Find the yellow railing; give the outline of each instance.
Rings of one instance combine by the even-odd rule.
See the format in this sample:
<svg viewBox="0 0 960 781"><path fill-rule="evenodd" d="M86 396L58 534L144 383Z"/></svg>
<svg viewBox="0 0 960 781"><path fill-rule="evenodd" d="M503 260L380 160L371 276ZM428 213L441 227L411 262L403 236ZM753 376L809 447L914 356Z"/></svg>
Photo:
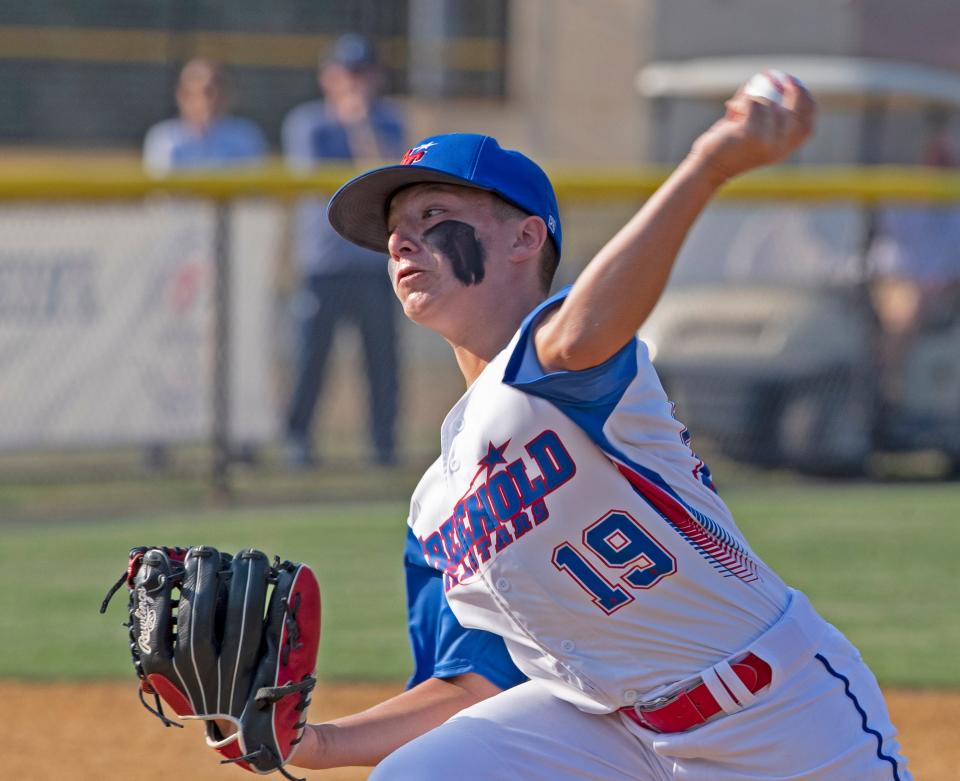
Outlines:
<svg viewBox="0 0 960 781"><path fill-rule="evenodd" d="M321 168L304 176L292 173L278 165L219 173L178 174L163 178L147 176L137 164L67 162L59 163L0 165L0 200L109 200L139 198L156 192L221 200L258 195L287 198L310 192L331 193L358 170L344 167ZM870 203L883 201L960 202L960 173L936 171L932 169L900 167L843 168L837 167L785 167L765 170L736 179L725 187L719 197L748 200L851 201ZM646 197L660 185L668 172L664 169L609 170L548 166L560 200L610 201Z"/></svg>
<svg viewBox="0 0 960 781"><path fill-rule="evenodd" d="M302 33L273 33L215 30L176 30L164 28L94 27L85 26L19 25L0 26L0 59L165 65L175 61L184 52L217 60L231 66L270 68L290 68L315 69L321 56L327 55L335 39L334 35ZM459 36L436 42L436 50L449 67L464 71L489 72L502 60L504 43L496 37ZM407 36L392 35L377 37L379 52L383 63L390 67L405 68L409 57Z"/></svg>

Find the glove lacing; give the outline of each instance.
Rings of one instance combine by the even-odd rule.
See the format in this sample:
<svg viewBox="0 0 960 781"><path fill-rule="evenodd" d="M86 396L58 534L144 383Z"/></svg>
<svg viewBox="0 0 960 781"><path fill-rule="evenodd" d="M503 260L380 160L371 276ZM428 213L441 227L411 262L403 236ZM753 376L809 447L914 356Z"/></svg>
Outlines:
<svg viewBox="0 0 960 781"><path fill-rule="evenodd" d="M293 747L302 741L307 720L305 713L311 703L310 694L317 682L315 676L305 675L301 681L278 686L262 687L257 690L254 699L261 710L265 710L285 697L292 694L299 694L299 702L293 708L303 715L302 719L295 723L294 727L300 734L290 742ZM296 593L291 604L286 599L282 600L286 633L284 645L280 652L280 660L283 665L288 664L290 652L300 647L300 629L296 619L302 595ZM289 773L284 767L279 756L268 746L262 745L257 749L239 757L220 760L221 764L244 762L250 763L262 758L270 759L277 770L289 781L306 781ZM275 557L268 580L275 583L277 579L277 570L282 568L292 571L296 566L287 561L281 563L279 557Z"/></svg>
<svg viewBox="0 0 960 781"><path fill-rule="evenodd" d="M149 547L142 546L131 550L127 568L110 588L102 601L99 612L104 615L112 598L124 584L131 588L128 601L128 621L121 624L128 632L130 641L129 645L132 661L140 681L138 696L143 707L160 720L165 727L183 728L183 725L171 720L165 715L160 697L150 685L143 670L132 619L136 609L133 587L134 578L139 570L144 556ZM155 588L148 591L148 593L157 591L169 581L176 585L182 582L184 572L175 572L169 577L161 575ZM161 547L164 552L175 561L186 553L186 549ZM144 698L145 693L152 694L157 708L151 707ZM171 606L175 609L179 606L179 600L171 600ZM176 614L171 617L171 623L176 624Z"/></svg>
<svg viewBox="0 0 960 781"><path fill-rule="evenodd" d="M289 781L306 781L306 778L298 778L287 771L280 761L280 757L266 745L262 745L257 750L235 758L220 760L220 764L227 764L241 762L245 762L252 763L264 757L269 758L276 766L274 769L283 775Z"/></svg>
<svg viewBox="0 0 960 781"><path fill-rule="evenodd" d="M125 583L131 588L128 605L128 621L121 625L128 629L132 660L141 684L138 693L140 701L144 708L161 720L165 727L184 727L166 717L159 695L151 686L143 670L133 624L133 616L136 609L133 582L142 562L143 556L150 547L144 546L131 550L127 569L111 587L101 603L100 614L105 613L113 596ZM288 695L299 693L299 701L293 708L304 716L294 726L300 734L290 742L295 746L302 741L307 720L305 713L311 703L310 694L317 682L315 676L305 675L300 682L258 689L254 698L261 709L266 709ZM300 594L296 593L292 605L284 599L284 621L286 632L286 640L280 653L282 664L287 665L291 651L301 647L299 626L295 618L300 605ZM222 759L220 763L254 762L261 758L268 758L288 781L307 781L291 774L284 768L280 757L269 746L261 745L259 749L235 758ZM182 581L185 573L182 568L168 576L161 575L156 586L147 593L152 593L169 583L177 587ZM277 556L267 580L276 583L278 568L293 570L296 566L287 561L281 563ZM162 547L171 559L172 565L182 560L188 549ZM153 694L157 708L152 708L143 697L145 693ZM172 600L170 605L176 610L180 600ZM170 619L176 625L177 618L175 614Z"/></svg>

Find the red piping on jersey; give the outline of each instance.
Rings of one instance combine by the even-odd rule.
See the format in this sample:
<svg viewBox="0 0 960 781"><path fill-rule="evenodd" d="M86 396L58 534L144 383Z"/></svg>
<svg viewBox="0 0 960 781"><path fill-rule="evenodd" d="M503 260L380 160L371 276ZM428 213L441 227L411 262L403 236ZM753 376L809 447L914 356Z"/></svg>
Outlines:
<svg viewBox="0 0 960 781"><path fill-rule="evenodd" d="M743 553L732 548L707 530L678 502L665 491L654 483L623 464L615 462L618 469L640 495L660 513L682 536L733 575L745 582L752 582L758 579L755 563Z"/></svg>

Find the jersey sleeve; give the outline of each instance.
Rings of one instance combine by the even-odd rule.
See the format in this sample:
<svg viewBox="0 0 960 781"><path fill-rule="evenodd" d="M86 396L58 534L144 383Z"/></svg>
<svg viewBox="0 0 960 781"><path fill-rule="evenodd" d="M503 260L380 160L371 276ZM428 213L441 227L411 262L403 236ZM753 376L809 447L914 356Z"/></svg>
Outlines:
<svg viewBox="0 0 960 781"><path fill-rule="evenodd" d="M443 591L441 572L426 566L420 546L412 531L408 530L407 542L404 555L408 610L408 628L414 659L414 671L407 685L407 689L431 678L447 678L468 673L479 674L503 690L527 680L511 659L502 638L497 635L480 630L463 628L450 608Z"/></svg>
<svg viewBox="0 0 960 781"><path fill-rule="evenodd" d="M397 108L387 101L379 101L375 107L375 121L381 145L381 153L388 158L401 157L407 147L406 140L406 128L403 116Z"/></svg>
<svg viewBox="0 0 960 781"><path fill-rule="evenodd" d="M173 142L169 122L165 121L152 126L145 135L143 147L143 164L146 170L153 174L167 174L173 166L172 162Z"/></svg>
<svg viewBox="0 0 960 781"><path fill-rule="evenodd" d="M546 372L539 363L533 339L536 325L542 316L552 308L560 305L570 291L568 286L542 303L523 322L504 373L503 382L522 391L549 400L583 428L589 432L602 426L616 406L637 374L637 338L633 338L611 357L597 366L577 371Z"/></svg>
<svg viewBox="0 0 960 781"><path fill-rule="evenodd" d="M242 157L248 160L258 161L265 157L269 151L269 145L263 132L259 126L251 120L245 119L240 119L241 123L243 143Z"/></svg>
<svg viewBox="0 0 960 781"><path fill-rule="evenodd" d="M326 121L322 104L316 100L293 108L284 119L281 129L281 140L283 155L288 166L296 170L309 169L317 163L311 135Z"/></svg>

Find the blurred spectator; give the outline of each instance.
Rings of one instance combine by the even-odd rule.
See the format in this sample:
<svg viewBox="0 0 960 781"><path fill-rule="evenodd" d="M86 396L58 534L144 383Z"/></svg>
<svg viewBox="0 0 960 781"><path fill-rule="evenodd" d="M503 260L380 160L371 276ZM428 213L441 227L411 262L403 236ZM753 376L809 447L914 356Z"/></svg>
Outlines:
<svg viewBox="0 0 960 781"><path fill-rule="evenodd" d="M176 170L220 168L261 163L269 148L261 130L251 121L226 114L228 99L225 72L220 64L200 57L187 62L181 70L175 95L180 117L161 121L147 130L143 147L143 165L151 173L163 176ZM169 450L163 443L153 443L147 446L146 462L152 469L168 466ZM235 446L232 457L237 460L253 462L257 456L255 448L248 443Z"/></svg>
<svg viewBox="0 0 960 781"><path fill-rule="evenodd" d="M953 322L960 313L960 210L953 204L945 206L897 206L880 209L877 214L876 234L869 251L869 261L873 277L872 296L881 328L880 357L884 400L893 407L903 402L906 362L918 336L925 330ZM928 116L928 132L920 160L922 165L937 168L953 168L960 165L960 160L949 131L949 114L936 110Z"/></svg>
<svg viewBox="0 0 960 781"><path fill-rule="evenodd" d="M225 75L221 66L214 62L198 58L188 62L181 71L176 92L179 117L162 121L150 128L145 136L143 154L145 167L153 173L164 174L177 169L215 168L260 162L267 153L267 145L261 130L251 121L226 114L227 102Z"/></svg>
<svg viewBox="0 0 960 781"><path fill-rule="evenodd" d="M386 272L385 255L359 248L336 235L327 219L325 202L306 198L297 207L293 252L301 283L292 301L299 339L295 384L287 413L286 458L290 466L309 466L315 459L311 426L318 397L322 389L334 333L339 322L352 321L359 329L365 356L370 424L375 461L386 466L395 460L395 427L398 391L396 303ZM330 58L321 64L317 78L325 99L306 103L293 109L285 119L282 132L284 156L294 170L306 170L322 162L363 162L366 166L377 160L398 160L405 149L403 120L394 107L379 98L382 76L371 41L353 34L338 38Z"/></svg>

